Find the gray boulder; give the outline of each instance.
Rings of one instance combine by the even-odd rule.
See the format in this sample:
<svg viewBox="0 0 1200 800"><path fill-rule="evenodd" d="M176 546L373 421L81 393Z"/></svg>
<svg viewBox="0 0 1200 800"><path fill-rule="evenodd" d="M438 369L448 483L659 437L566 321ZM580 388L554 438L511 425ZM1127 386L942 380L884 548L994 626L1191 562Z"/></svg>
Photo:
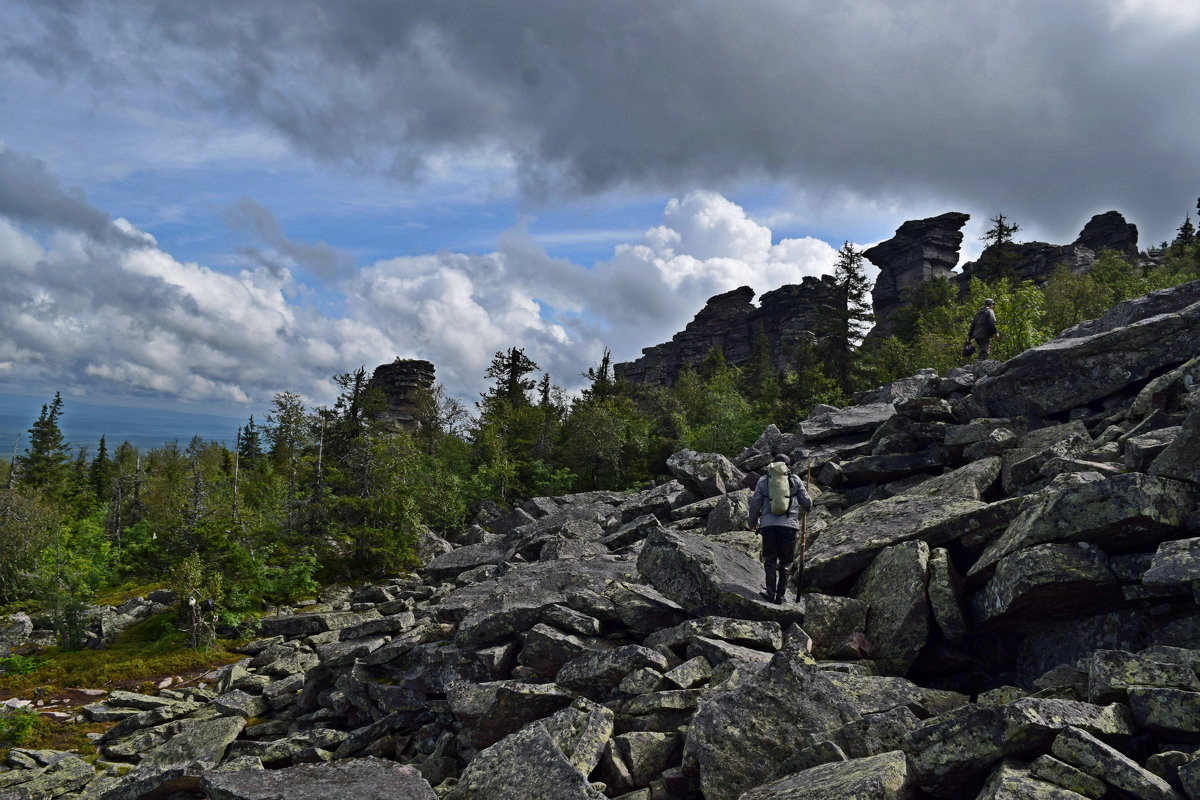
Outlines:
<svg viewBox="0 0 1200 800"><path fill-rule="evenodd" d="M1018 550L1045 543L1087 541L1105 548L1124 548L1147 545L1176 538L1189 510L1196 501L1196 490L1182 482L1131 472L1081 484L1052 485L1044 492L1027 499L1017 517L1002 536L988 547L968 573L972 576L982 573L1003 557ZM1064 474L1055 480L1077 477Z"/></svg>
<svg viewBox="0 0 1200 800"><path fill-rule="evenodd" d="M1141 579L1143 583L1149 586L1168 586L1200 580L1200 537L1170 541L1160 544L1149 569L1144 573Z"/></svg>
<svg viewBox="0 0 1200 800"><path fill-rule="evenodd" d="M1193 739L1200 735L1200 692L1171 688L1147 686L1131 686L1126 689L1134 721L1138 727L1160 735Z"/></svg>
<svg viewBox="0 0 1200 800"><path fill-rule="evenodd" d="M971 514L985 508L988 504L968 499L900 495L863 504L832 521L809 547L805 568L805 582L809 585L826 588L866 568L881 549L910 540L922 540L931 545L943 544L972 531Z"/></svg>
<svg viewBox="0 0 1200 800"><path fill-rule="evenodd" d="M783 645L782 627L776 622L748 620L709 616L688 620L672 627L655 632L645 639L644 646L653 648L664 646L675 648L683 647L696 637L717 639L770 652L778 651Z"/></svg>
<svg viewBox="0 0 1200 800"><path fill-rule="evenodd" d="M973 610L976 623L983 626L1069 618L1091 610L1103 609L1120 602L1120 589L1104 554L1090 543L1079 542L1071 544L1058 543L1039 545L1008 555L998 562L994 573L983 589L974 596Z"/></svg>
<svg viewBox="0 0 1200 800"><path fill-rule="evenodd" d="M1200 301L1180 310L1147 318L1107 331L1080 337L1063 336L1015 356L990 375L976 382L973 393L994 416L1040 416L1061 412L1099 400L1178 364L1200 351Z"/></svg>
<svg viewBox="0 0 1200 800"><path fill-rule="evenodd" d="M753 789L740 796L740 800L857 800L907 800L912 794L915 781L904 754L898 750L873 756L819 765Z"/></svg>
<svg viewBox="0 0 1200 800"><path fill-rule="evenodd" d="M967 623L962 604L962 579L950 558L948 551L944 548L935 548L930 551L928 593L932 613L938 627L950 642L960 643L967 632Z"/></svg>
<svg viewBox="0 0 1200 800"><path fill-rule="evenodd" d="M963 787L1008 756L1047 748L1059 732L1069 726L1081 727L1103 736L1129 735L1132 731L1128 719L1128 713L1120 704L1101 707L1074 701L1026 698L1000 706L967 706L952 713L933 718L912 733L905 749L910 755L922 789L939 797L957 798Z"/></svg>
<svg viewBox="0 0 1200 800"><path fill-rule="evenodd" d="M613 712L583 700L506 737L480 753L466 768L454 788L444 796L444 800L499 800L503 798L525 798L529 800L601 800L605 796L591 786L587 777L597 765L613 732Z"/></svg>
<svg viewBox="0 0 1200 800"><path fill-rule="evenodd" d="M778 606L761 599L758 590L762 583L762 566L744 553L695 535L660 530L647 538L639 556L637 564L638 572L659 591L693 614L776 621L785 624L800 620L802 610L789 604Z"/></svg>
<svg viewBox="0 0 1200 800"><path fill-rule="evenodd" d="M1127 756L1101 741L1087 731L1070 725L1053 741L1052 753L1062 760L1141 800L1182 800L1181 796L1163 779L1143 768Z"/></svg>
<svg viewBox="0 0 1200 800"><path fill-rule="evenodd" d="M929 605L927 596L929 545L922 541L913 541L883 549L856 583L853 595L868 606L866 636L876 649L875 660L877 668L885 674L903 675L915 660L928 638L929 628Z"/></svg>
<svg viewBox="0 0 1200 800"><path fill-rule="evenodd" d="M1088 662L1088 700L1095 703L1121 702L1126 700L1126 692L1134 686L1155 687L1170 687L1200 692L1200 681L1190 665L1170 663L1119 650L1096 650Z"/></svg>
<svg viewBox="0 0 1200 800"><path fill-rule="evenodd" d="M1039 779L1031 770L1023 768L1016 763L1007 761L1002 763L992 772L976 800L1084 800L1085 796L1048 781Z"/></svg>
<svg viewBox="0 0 1200 800"><path fill-rule="evenodd" d="M706 498L724 494L737 489L745 475L723 455L710 453L701 453L691 450L684 450L668 458L667 466L676 479L699 498Z"/></svg>
<svg viewBox="0 0 1200 800"><path fill-rule="evenodd" d="M1022 434L1003 455L1002 484L1005 492L1012 493L1038 479L1047 463L1055 459L1075 456L1084 452L1093 442L1085 426L1079 420L1040 428Z"/></svg>
<svg viewBox="0 0 1200 800"><path fill-rule="evenodd" d="M842 693L816 667L804 664L796 652L784 651L775 655L768 665L746 682L724 691L711 691L702 697L688 730L684 751L684 766L693 765L698 772L704 797L710 800L733 800L768 778L774 764L801 748L813 744L821 734L830 732L860 717Z"/></svg>
<svg viewBox="0 0 1200 800"><path fill-rule="evenodd" d="M863 650L866 643L865 635L867 608L866 604L854 599L832 595L810 593L803 596L804 614L803 629L813 640L813 655L818 658L867 658Z"/></svg>
<svg viewBox="0 0 1200 800"><path fill-rule="evenodd" d="M749 489L743 489L723 495L707 518L706 531L708 535L720 534L732 531L739 531L749 529L749 503L753 491Z"/></svg>
<svg viewBox="0 0 1200 800"><path fill-rule="evenodd" d="M164 743L144 754L135 769L101 794L98 800L135 800L165 787L175 791L196 791L199 787L200 776L220 763L227 749L245 727L246 719L224 716L206 720L194 721L182 727Z"/></svg>
<svg viewBox="0 0 1200 800"><path fill-rule="evenodd" d="M916 496L959 498L974 500L981 500L983 496L995 483L1001 472L1002 459L997 456L978 460L945 474L928 479L906 490L905 494Z"/></svg>
<svg viewBox="0 0 1200 800"><path fill-rule="evenodd" d="M800 423L799 432L807 443L852 434L868 434L897 412L895 408L890 402L877 402L852 406L845 409L830 408L821 412L814 411L812 416Z"/></svg>
<svg viewBox="0 0 1200 800"><path fill-rule="evenodd" d="M1200 450L1200 410L1192 410L1185 420L1178 434L1162 452L1158 454L1150 464L1148 470L1150 474L1189 482L1194 485L1200 484L1200 459L1195 456ZM1192 409L1200 409L1200 392L1193 391Z"/></svg>
<svg viewBox="0 0 1200 800"><path fill-rule="evenodd" d="M559 671L555 680L559 685L585 694L594 699L600 699L614 688L633 670L644 667L652 668L661 673L669 669L668 659L661 653L640 645L624 645L611 650L586 654L567 662Z"/></svg>
<svg viewBox="0 0 1200 800"><path fill-rule="evenodd" d="M365 757L328 763L302 764L275 770L252 770L206 773L201 782L201 788L210 800L273 800L283 797L293 800L334 800L338 798L353 798L357 800L436 800L437 795L416 768L371 757Z"/></svg>
<svg viewBox="0 0 1200 800"><path fill-rule="evenodd" d="M9 655L13 649L25 643L33 633L34 628L32 619L24 612L11 615L0 621L0 658Z"/></svg>

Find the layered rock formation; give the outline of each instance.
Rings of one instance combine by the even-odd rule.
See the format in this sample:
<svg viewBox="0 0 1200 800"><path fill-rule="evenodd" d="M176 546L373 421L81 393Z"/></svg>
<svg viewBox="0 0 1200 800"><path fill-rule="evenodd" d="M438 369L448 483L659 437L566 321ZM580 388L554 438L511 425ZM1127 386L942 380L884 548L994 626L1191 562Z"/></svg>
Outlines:
<svg viewBox="0 0 1200 800"><path fill-rule="evenodd" d="M613 369L619 378L635 383L666 385L672 384L684 368L697 366L713 348L720 350L730 364L741 365L751 358L759 331L765 336L777 367L782 369L787 361L788 348L806 337L812 337L818 317L834 300L832 276L817 278L806 275L799 284L791 284L761 295L759 307L753 305L754 291L749 287L743 287L712 297L691 322L668 342L644 349L641 357L635 361L616 364Z"/></svg>
<svg viewBox="0 0 1200 800"><path fill-rule="evenodd" d="M1102 249L1111 249L1132 260L1138 256L1138 234L1136 226L1127 222L1118 211L1110 211L1095 216L1085 225L1075 242L1067 245L1055 245L1042 242L1027 242L1004 245L1004 252L1009 261L1005 266L1020 280L1030 280L1036 283L1044 283L1061 263L1078 272L1086 272ZM1001 251L993 245L984 250L979 260L964 265L958 278L962 287L975 275L987 275Z"/></svg>
<svg viewBox="0 0 1200 800"><path fill-rule="evenodd" d="M959 249L963 239L962 228L971 217L966 213L949 212L935 217L904 222L896 231L894 237L866 250L863 255L880 269L873 291L873 308L876 319L876 331L887 334L891 315L901 304L904 291L922 282L938 278L950 278L959 260Z"/></svg>
<svg viewBox="0 0 1200 800"><path fill-rule="evenodd" d="M13 750L0 777L0 796L117 800L147 797L259 798L308 796L674 800L784 800L788 798L1140 798L1144 800L1200 800L1200 341L1181 335L1170 348L1141 347L1146 331L1200 314L1200 281L1113 310L1091 335L1065 336L1006 363L979 362L940 376L929 370L862 395L855 407L821 407L793 433L771 428L735 459L683 450L667 462L674 479L643 490L535 498L505 515L454 534L420 573L323 593L319 604L261 621L260 639L243 646L244 660L210 675L204 687L168 689L155 696L116 691L84 710L88 719L116 721L96 742L102 756L95 766L68 752ZM746 529L747 484L775 454L789 453L810 482L816 505L807 518L804 569L781 606L761 600L757 535ZM1073 342L1085 343L1091 367L1082 376ZM1046 379L1079 374L1075 393ZM1136 371L1122 359L1139 349Z"/></svg>
<svg viewBox="0 0 1200 800"><path fill-rule="evenodd" d="M376 367L368 384L368 388L379 388L387 400L387 406L379 416L384 420L399 427L412 428L416 425L415 416L417 412L417 396L419 392L428 391L435 383L435 367L431 362L417 359L397 359L393 362Z"/></svg>

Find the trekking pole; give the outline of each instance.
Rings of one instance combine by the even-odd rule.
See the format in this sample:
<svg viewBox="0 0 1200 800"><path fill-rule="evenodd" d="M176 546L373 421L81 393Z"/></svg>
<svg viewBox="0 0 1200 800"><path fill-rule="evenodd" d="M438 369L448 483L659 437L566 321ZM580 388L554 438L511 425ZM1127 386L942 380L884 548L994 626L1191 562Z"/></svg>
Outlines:
<svg viewBox="0 0 1200 800"><path fill-rule="evenodd" d="M803 586L807 530L807 510L802 512L801 529L800 552L796 591L798 602L803 592ZM807 493L811 482L811 469L812 459L810 458L808 462L805 487Z"/></svg>

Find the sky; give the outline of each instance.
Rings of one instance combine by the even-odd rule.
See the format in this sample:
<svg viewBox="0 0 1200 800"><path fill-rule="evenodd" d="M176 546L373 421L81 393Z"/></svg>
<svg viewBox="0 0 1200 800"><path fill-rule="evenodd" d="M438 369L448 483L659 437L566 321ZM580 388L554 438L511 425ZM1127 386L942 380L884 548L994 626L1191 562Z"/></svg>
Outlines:
<svg viewBox="0 0 1200 800"><path fill-rule="evenodd" d="M620 362L680 331L712 295L746 284L760 293L829 271L844 240L865 246L889 237L902 222L954 210L970 213L962 257L977 255L988 218L1002 212L1023 227L1017 239L1069 243L1092 215L1116 208L1139 227L1143 247L1171 237L1200 194L1200 4L1161 0L846 0L687 0L405 2L401 0L209 0L203 3L0 0L0 452L58 390L69 436L72 409L104 409L101 426L177 413L182 440L216 420L260 419L276 392L297 391L310 406L333 400L333 375L402 358L430 359L447 391L470 402L486 387L484 373L494 352L517 345L568 390L608 347Z"/></svg>

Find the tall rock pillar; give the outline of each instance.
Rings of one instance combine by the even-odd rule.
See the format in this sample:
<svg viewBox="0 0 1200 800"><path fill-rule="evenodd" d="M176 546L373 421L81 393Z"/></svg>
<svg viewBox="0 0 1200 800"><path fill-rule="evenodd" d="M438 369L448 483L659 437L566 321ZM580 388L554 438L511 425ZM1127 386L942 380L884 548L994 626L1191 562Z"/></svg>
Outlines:
<svg viewBox="0 0 1200 800"><path fill-rule="evenodd" d="M895 236L865 251L864 256L881 270L873 289L873 306L876 322L873 334L886 334L890 329L890 315L900 306L902 291L922 282L942 277L949 278L959 259L959 249L963 239L962 228L970 218L969 213L949 212L935 217L904 222L897 230Z"/></svg>

